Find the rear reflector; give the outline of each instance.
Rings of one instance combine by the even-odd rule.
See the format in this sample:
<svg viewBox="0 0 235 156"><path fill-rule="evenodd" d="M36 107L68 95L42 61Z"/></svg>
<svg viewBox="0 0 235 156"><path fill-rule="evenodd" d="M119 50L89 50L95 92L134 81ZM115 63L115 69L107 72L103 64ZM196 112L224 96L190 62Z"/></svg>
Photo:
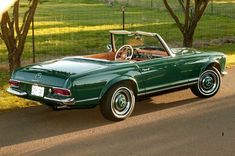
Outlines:
<svg viewBox="0 0 235 156"><path fill-rule="evenodd" d="M66 96L70 96L71 94L70 90L66 89L57 88L53 88L52 90L54 94Z"/></svg>
<svg viewBox="0 0 235 156"><path fill-rule="evenodd" d="M11 80L9 80L9 84L13 87L19 87L20 83L19 81Z"/></svg>

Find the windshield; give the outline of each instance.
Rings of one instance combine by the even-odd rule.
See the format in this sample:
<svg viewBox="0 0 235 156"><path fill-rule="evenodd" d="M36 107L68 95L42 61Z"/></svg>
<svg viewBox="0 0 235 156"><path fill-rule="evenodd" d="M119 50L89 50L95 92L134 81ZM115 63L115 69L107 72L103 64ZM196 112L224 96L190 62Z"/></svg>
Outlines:
<svg viewBox="0 0 235 156"><path fill-rule="evenodd" d="M121 46L125 45L129 45L133 47L134 49L138 48L143 49L153 49L162 51L166 51L162 44L161 43L156 36L146 36L138 34L115 34L114 37L114 42L116 50L118 50Z"/></svg>

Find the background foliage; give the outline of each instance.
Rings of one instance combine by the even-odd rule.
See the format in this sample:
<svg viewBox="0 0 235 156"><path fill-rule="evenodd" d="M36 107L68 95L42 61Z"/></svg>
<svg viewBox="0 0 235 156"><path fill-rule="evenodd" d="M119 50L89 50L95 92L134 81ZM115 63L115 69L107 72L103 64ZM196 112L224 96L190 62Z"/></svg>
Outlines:
<svg viewBox="0 0 235 156"><path fill-rule="evenodd" d="M38 7L35 19L36 61L41 61L47 59L69 55L81 55L100 52L104 50L109 41L109 35L108 31L111 29L122 29L122 16L120 7L123 3L126 7L125 26L127 30L140 30L154 32L158 32L172 46L180 46L182 42L182 36L164 6L162 0L116 0L113 7L109 7L107 4L107 0L53 0L42 0ZM235 0L228 3L218 0L220 1L214 1L212 14L211 3L208 7L206 12L199 24L195 36L195 46L203 49L208 47L204 46L200 46L200 42L209 41L226 37L229 38L235 36ZM32 62L32 43L31 32L29 32L29 36L27 40L23 60L26 64ZM7 61L6 49L1 40L0 42L0 64L5 64ZM221 47L217 44L212 46L216 46L217 50L223 51L229 49L230 45L225 43ZM176 2L173 7L180 14L181 10ZM27 4L27 0L21 4L22 13ZM177 0L169 0L173 2Z"/></svg>

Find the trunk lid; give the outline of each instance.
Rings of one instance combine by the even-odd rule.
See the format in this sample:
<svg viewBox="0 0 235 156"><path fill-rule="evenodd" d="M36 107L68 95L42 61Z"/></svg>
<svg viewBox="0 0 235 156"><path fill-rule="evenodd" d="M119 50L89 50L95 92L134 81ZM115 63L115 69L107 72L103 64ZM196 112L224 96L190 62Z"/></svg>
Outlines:
<svg viewBox="0 0 235 156"><path fill-rule="evenodd" d="M88 73L97 70L102 69L107 67L108 61L97 60L91 59L85 59L73 57L69 58L66 58L58 60L54 60L41 63L25 67L15 71L13 75L13 79L14 79L26 82L41 84L47 85L51 86L64 87L64 86L71 75Z"/></svg>

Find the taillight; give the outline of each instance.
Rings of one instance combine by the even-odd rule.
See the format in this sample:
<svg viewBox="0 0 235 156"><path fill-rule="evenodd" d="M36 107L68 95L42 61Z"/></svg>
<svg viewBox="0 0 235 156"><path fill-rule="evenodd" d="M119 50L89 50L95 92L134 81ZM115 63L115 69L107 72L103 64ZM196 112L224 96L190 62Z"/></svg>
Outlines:
<svg viewBox="0 0 235 156"><path fill-rule="evenodd" d="M19 87L20 83L19 81L11 80L9 80L9 84L13 87Z"/></svg>
<svg viewBox="0 0 235 156"><path fill-rule="evenodd" d="M70 96L71 94L70 90L66 89L58 88L53 88L52 91L52 93L59 95L66 96Z"/></svg>

